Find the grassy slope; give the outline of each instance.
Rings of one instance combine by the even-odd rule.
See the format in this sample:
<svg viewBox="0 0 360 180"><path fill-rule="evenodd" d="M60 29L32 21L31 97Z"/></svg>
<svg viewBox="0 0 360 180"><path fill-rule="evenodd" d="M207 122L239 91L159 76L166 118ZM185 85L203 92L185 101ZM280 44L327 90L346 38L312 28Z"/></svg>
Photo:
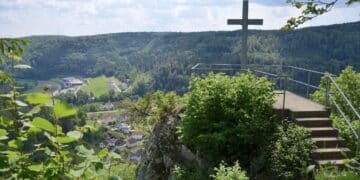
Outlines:
<svg viewBox="0 0 360 180"><path fill-rule="evenodd" d="M98 76L100 77L93 78L89 78L88 81L89 83L82 88L83 91L90 93L92 92L96 98L104 94L106 94L110 91L110 87L108 82L109 82L108 78L104 76Z"/></svg>

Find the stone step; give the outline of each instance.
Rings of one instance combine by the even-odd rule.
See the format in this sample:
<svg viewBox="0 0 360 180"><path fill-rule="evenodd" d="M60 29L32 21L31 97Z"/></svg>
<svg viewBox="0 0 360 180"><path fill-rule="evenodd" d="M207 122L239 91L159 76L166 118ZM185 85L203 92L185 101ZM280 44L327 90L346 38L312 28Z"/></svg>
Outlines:
<svg viewBox="0 0 360 180"><path fill-rule="evenodd" d="M294 119L298 118L315 117L329 117L330 115L330 111L328 110L317 110L315 111L296 111L292 112L292 118Z"/></svg>
<svg viewBox="0 0 360 180"><path fill-rule="evenodd" d="M315 143L318 148L330 148L343 147L343 142L345 141L341 138L339 137L314 137L316 138L311 138Z"/></svg>
<svg viewBox="0 0 360 180"><path fill-rule="evenodd" d="M346 158L348 154L350 151L350 149L346 148L316 148L318 149L314 149L311 153L312 158L316 160L340 159L345 158Z"/></svg>
<svg viewBox="0 0 360 180"><path fill-rule="evenodd" d="M304 117L302 118L296 118L295 121L297 124L306 127L327 127L332 126L332 121L327 117Z"/></svg>
<svg viewBox="0 0 360 180"><path fill-rule="evenodd" d="M311 137L337 137L338 135L338 130L332 127L310 127L308 128L311 132Z"/></svg>
<svg viewBox="0 0 360 180"><path fill-rule="evenodd" d="M330 159L326 160L315 160L316 165L320 166L329 165L334 165L341 169L342 168L346 167L345 166L345 160L347 159Z"/></svg>

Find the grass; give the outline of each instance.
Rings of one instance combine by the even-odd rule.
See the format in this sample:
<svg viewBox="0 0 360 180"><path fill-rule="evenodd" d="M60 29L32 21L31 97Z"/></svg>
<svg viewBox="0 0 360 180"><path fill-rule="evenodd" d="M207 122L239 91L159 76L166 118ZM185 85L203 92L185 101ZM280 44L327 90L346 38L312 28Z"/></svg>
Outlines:
<svg viewBox="0 0 360 180"><path fill-rule="evenodd" d="M109 83L109 79L103 75L95 78L90 78L86 80L88 80L88 84L83 87L82 90L89 93L93 93L95 97L99 97L104 94L106 94L110 91L110 87L108 81Z"/></svg>
<svg viewBox="0 0 360 180"><path fill-rule="evenodd" d="M31 82L33 81L25 80L24 80L19 81L23 83L25 82L30 83L34 86L32 88L26 91L26 93L43 92L43 88L46 86L47 87L59 87L61 86L59 82L59 79L49 79L51 80L43 81L37 81L37 83L34 82L36 81Z"/></svg>

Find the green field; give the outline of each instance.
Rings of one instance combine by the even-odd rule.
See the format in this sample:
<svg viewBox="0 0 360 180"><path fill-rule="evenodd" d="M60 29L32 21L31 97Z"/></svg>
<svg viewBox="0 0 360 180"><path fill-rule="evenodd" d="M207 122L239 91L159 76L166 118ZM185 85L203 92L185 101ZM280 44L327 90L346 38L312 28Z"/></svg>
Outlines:
<svg viewBox="0 0 360 180"><path fill-rule="evenodd" d="M82 90L89 93L93 93L95 97L99 97L104 94L106 94L110 91L109 80L105 75L94 78L88 78L88 84L83 87Z"/></svg>

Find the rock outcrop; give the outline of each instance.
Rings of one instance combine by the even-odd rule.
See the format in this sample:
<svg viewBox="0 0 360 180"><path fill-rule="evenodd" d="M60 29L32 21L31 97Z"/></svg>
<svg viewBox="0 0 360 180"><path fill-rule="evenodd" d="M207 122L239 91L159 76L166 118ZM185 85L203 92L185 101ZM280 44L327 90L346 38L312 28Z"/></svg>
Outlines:
<svg viewBox="0 0 360 180"><path fill-rule="evenodd" d="M137 180L152 180L171 179L172 170L176 164L190 164L198 166L202 164L191 151L182 144L178 137L177 133L177 125L179 124L180 118L174 115L169 115L161 119L161 121L153 128L153 133L148 141L145 146L145 151L142 159L138 167L137 172Z"/></svg>

